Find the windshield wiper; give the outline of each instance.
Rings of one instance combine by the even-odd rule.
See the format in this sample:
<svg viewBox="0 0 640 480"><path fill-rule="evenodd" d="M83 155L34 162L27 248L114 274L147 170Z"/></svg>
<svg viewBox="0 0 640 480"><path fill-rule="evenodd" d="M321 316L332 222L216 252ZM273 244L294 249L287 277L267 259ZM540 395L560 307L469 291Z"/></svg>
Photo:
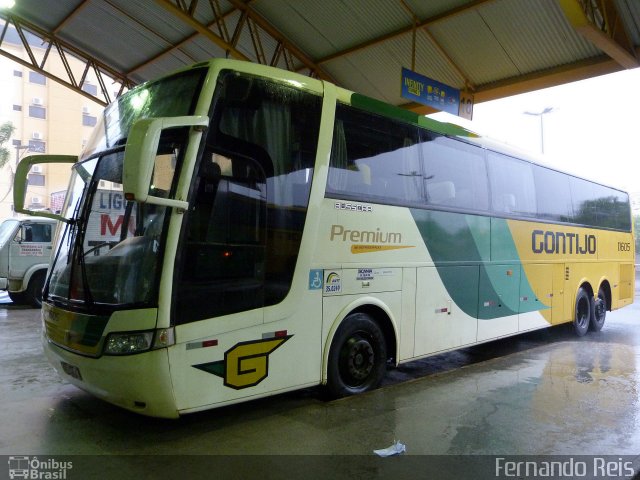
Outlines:
<svg viewBox="0 0 640 480"><path fill-rule="evenodd" d="M74 221L72 224L74 228L72 231L70 240L72 245L73 251L71 257L71 269L69 281L69 289L68 296L70 303L72 299L71 291L74 284L74 262L77 261L81 274L82 290L84 294L84 300L87 305L93 305L93 298L89 287L83 248L83 244L89 215L91 211L90 207L91 203L90 183L85 185L81 198L77 205L73 215ZM84 205L82 211L78 217L78 213L81 204ZM96 179L91 182L97 184Z"/></svg>

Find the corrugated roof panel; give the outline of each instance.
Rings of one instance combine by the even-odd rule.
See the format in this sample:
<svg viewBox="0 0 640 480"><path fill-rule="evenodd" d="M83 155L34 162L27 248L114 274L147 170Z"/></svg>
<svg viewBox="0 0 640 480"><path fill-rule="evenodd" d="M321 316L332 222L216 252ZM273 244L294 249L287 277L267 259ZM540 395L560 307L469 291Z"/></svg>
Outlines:
<svg viewBox="0 0 640 480"><path fill-rule="evenodd" d="M446 54L441 53L423 32L418 33L416 71L449 85L461 87L462 75L479 87L498 80L507 85L530 73L578 63L585 59L601 60L606 56L571 28L556 0L368 0L364 2L341 0L255 0L246 3L313 61L353 48L353 53L320 64L342 86L394 103L404 103L399 97L399 67L411 63L411 32L380 42L387 34L410 28L412 19L402 2L422 21L451 14L426 27ZM133 70L132 79L139 81L156 77L181 66L225 54L222 49L166 10L155 0L19 0L13 10L15 14L45 29L55 30L58 37L124 74ZM640 43L640 0L614 0L629 36L637 48ZM194 17L218 34L213 22L213 0L184 4L196 6ZM232 35L239 15L227 0L217 0L221 10L228 15L227 28ZM270 62L277 44L269 35L261 35L266 61ZM246 28L237 47L254 59L255 52ZM278 66L286 66L281 57ZM457 68L448 63L448 56Z"/></svg>
<svg viewBox="0 0 640 480"><path fill-rule="evenodd" d="M473 84L478 85L499 79L512 77L518 74L517 68L508 56L480 14L476 11L470 11L434 24L428 28L439 44L454 62L468 77Z"/></svg>
<svg viewBox="0 0 640 480"><path fill-rule="evenodd" d="M93 55L100 57L103 53L100 48L101 45L109 45L111 61L112 65L122 71L126 71L167 49L172 45L148 29L143 28L135 21L119 13L105 2L91 2L84 8L83 15L73 17L68 23L60 34L62 38L68 39Z"/></svg>
<svg viewBox="0 0 640 480"><path fill-rule="evenodd" d="M401 85L401 70L403 66L410 67L411 51L410 37L404 36L393 42L393 46L387 43L360 50L347 56L337 58L322 65L325 70L333 76L339 85L371 97L393 104L408 103L400 97Z"/></svg>
<svg viewBox="0 0 640 480"><path fill-rule="evenodd" d="M41 27L51 30L58 26L79 4L83 3L83 0L58 0L54 2L48 2L45 9L43 9L42 0L18 0L12 10L21 17Z"/></svg>
<svg viewBox="0 0 640 480"><path fill-rule="evenodd" d="M421 0L404 0L416 15L422 21L435 17L457 8L474 3L469 0L431 0L427 1Z"/></svg>
<svg viewBox="0 0 640 480"><path fill-rule="evenodd" d="M131 22L131 25L142 32L147 31L155 32L159 36L167 40L171 44L179 41L193 32L193 29L181 21L176 21L176 19L170 12L156 4L150 5L147 0L109 0L109 2L99 2L102 3L110 3L114 9L114 15L118 15L121 18L126 15Z"/></svg>
<svg viewBox="0 0 640 480"><path fill-rule="evenodd" d="M208 1L200 1L196 3L196 8L192 16L199 22L205 25L208 25L213 22L214 18L214 13L212 9L212 2ZM235 9L230 3L224 0L218 0L220 10L223 15Z"/></svg>
<svg viewBox="0 0 640 480"><path fill-rule="evenodd" d="M626 31L635 48L640 46L640 2L636 0L617 0L616 3L617 8Z"/></svg>
<svg viewBox="0 0 640 480"><path fill-rule="evenodd" d="M382 0L369 0L365 2L345 2L341 0L325 0L321 2L316 0L259 0L251 4L253 8L299 48L313 59L320 59L334 53L394 31L411 24L410 16L399 3Z"/></svg>
<svg viewBox="0 0 640 480"><path fill-rule="evenodd" d="M516 68L518 74L526 74L598 55L600 51L581 36L568 24L562 11L557 3L545 0L509 1L503 0L488 4L478 9L478 13L499 44L501 48Z"/></svg>
<svg viewBox="0 0 640 480"><path fill-rule="evenodd" d="M191 57L195 59L194 63L207 60L214 57L225 57L226 55L225 51L208 39L202 36L198 36L190 41L185 43L181 48Z"/></svg>
<svg viewBox="0 0 640 480"><path fill-rule="evenodd" d="M460 72L444 57L442 52L434 45L429 37L424 36L424 40L418 44L417 51L416 70L421 73L440 82L456 88L464 88L466 79L464 76L464 72Z"/></svg>
<svg viewBox="0 0 640 480"><path fill-rule="evenodd" d="M192 62L186 56L175 53L170 54L158 58L153 63L146 65L135 73L147 80L151 80L156 79L174 71L197 62Z"/></svg>

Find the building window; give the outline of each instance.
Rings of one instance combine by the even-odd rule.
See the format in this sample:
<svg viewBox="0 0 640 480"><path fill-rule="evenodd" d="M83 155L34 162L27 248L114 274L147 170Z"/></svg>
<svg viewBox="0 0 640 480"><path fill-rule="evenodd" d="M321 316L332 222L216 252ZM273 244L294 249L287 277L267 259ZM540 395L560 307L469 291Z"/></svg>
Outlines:
<svg viewBox="0 0 640 480"><path fill-rule="evenodd" d="M30 152L41 153L45 153L46 147L46 145L44 141L34 140L29 140L29 150Z"/></svg>
<svg viewBox="0 0 640 480"><path fill-rule="evenodd" d="M95 85L86 83L82 86L82 90L94 96L97 96L97 85Z"/></svg>
<svg viewBox="0 0 640 480"><path fill-rule="evenodd" d="M29 106L29 115L30 117L37 118L46 119L46 108L40 106L33 105Z"/></svg>
<svg viewBox="0 0 640 480"><path fill-rule="evenodd" d="M22 111L22 107L23 106L14 104L13 106L13 110L16 111Z"/></svg>
<svg viewBox="0 0 640 480"><path fill-rule="evenodd" d="M13 73L14 76L18 77L22 77L23 75L22 71L18 70L14 70Z"/></svg>
<svg viewBox="0 0 640 480"><path fill-rule="evenodd" d="M33 174L33 173L28 175L28 185L33 186L44 186L45 184L45 176L41 174Z"/></svg>
<svg viewBox="0 0 640 480"><path fill-rule="evenodd" d="M97 117L89 115L84 114L83 117L83 126L86 126L93 127L96 125L97 121Z"/></svg>
<svg viewBox="0 0 640 480"><path fill-rule="evenodd" d="M29 73L29 82L32 83L36 84L45 85L46 83L46 77L40 73L31 71Z"/></svg>

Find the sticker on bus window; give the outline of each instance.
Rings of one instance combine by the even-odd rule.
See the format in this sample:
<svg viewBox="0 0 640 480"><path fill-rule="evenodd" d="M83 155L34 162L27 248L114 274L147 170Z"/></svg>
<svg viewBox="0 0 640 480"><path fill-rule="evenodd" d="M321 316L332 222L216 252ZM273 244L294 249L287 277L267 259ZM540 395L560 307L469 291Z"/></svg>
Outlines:
<svg viewBox="0 0 640 480"><path fill-rule="evenodd" d="M324 284L324 294L334 294L341 293L341 277L337 272L333 271L329 271L326 277Z"/></svg>
<svg viewBox="0 0 640 480"><path fill-rule="evenodd" d="M374 277L374 270L371 268L361 268L357 270L357 280L372 280Z"/></svg>
<svg viewBox="0 0 640 480"><path fill-rule="evenodd" d="M323 282L322 275L323 277L323 270L319 269L314 269L309 271L309 281L308 288L311 290L317 290L322 288Z"/></svg>

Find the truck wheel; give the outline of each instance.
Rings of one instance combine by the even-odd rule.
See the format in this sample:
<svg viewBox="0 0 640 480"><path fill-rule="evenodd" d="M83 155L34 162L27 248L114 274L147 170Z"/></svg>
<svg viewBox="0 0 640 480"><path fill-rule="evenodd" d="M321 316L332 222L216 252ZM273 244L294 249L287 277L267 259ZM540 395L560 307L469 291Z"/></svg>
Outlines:
<svg viewBox="0 0 640 480"><path fill-rule="evenodd" d="M25 298L25 292L7 292L9 296L13 303L19 305L24 304L26 303Z"/></svg>
<svg viewBox="0 0 640 480"><path fill-rule="evenodd" d="M37 308L41 308L42 304L42 291L44 286L45 278L45 271L40 271L33 274L31 278L26 292L27 294L27 301L33 306Z"/></svg>

